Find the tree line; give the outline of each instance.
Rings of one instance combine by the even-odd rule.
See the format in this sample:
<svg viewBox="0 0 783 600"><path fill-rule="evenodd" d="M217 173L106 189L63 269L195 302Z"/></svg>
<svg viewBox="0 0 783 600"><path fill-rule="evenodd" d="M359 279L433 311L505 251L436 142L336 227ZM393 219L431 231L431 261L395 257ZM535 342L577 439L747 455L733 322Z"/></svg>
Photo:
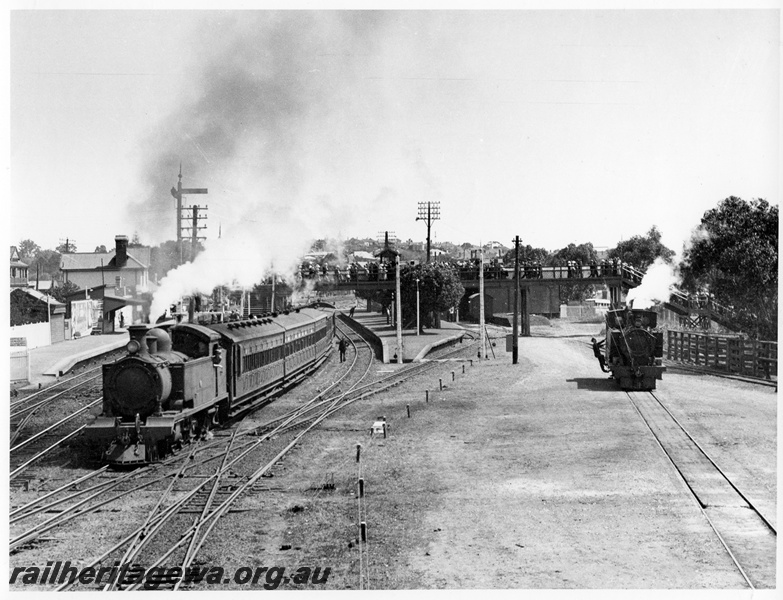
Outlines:
<svg viewBox="0 0 783 600"><path fill-rule="evenodd" d="M661 234L655 224L646 233L621 241L606 253L609 259L615 258L644 271L659 257L680 271L682 290L697 295L709 295L719 303L733 308L738 323L748 335L768 340L777 340L778 252L778 208L763 199L744 200L730 195L704 214L683 251L680 263L674 264L675 252L661 243ZM415 301L415 279L419 279L422 312L443 311L456 304L461 284L450 279L448 263L435 261L414 268L406 267L402 274L402 282L406 282L402 300L406 303ZM62 254L77 251L72 241L61 245L54 250L43 249L29 238L17 245L21 259L29 266L28 277L31 282L38 277L61 282L60 263ZM578 261L584 265L600 260L592 242L572 244L554 251L521 244L518 259L523 262L539 262L543 266L563 265L570 261ZM150 274L152 280L162 278L180 259L175 241L169 241L152 248ZM593 284L586 283L561 287L561 301L582 300L595 294ZM371 250L381 248L382 244L369 238L351 238L342 246L345 253L356 249ZM411 255L404 247L419 249L411 240L397 245L407 260L418 258L423 264L424 255ZM464 243L460 245L448 244L448 249L457 256L473 245ZM390 293L378 293L377 300L386 307L391 303ZM507 265L513 265L514 249L510 249L502 258ZM327 248L325 240L316 240L312 250ZM129 245L129 249L142 245L136 233ZM106 252L105 246L97 246L95 252ZM62 286L53 295L65 295Z"/></svg>
<svg viewBox="0 0 783 600"><path fill-rule="evenodd" d="M745 200L732 196L719 202L715 208L706 211L683 249L681 260L675 264L675 252L661 243L661 234L655 224L646 233L621 241L606 253L609 259L618 259L644 272L659 258L673 267L680 274L681 290L698 297L709 296L718 303L732 308L736 326L753 338L777 341L778 263L778 207L771 205L764 199ZM403 312L408 315L415 309L416 278L420 291L420 310L428 324L430 312L441 312L456 305L464 291L454 270L441 260L426 264L404 267L401 273ZM538 262L543 266L559 266L575 260L586 266L593 261L599 262L598 254L592 243L572 244L555 251L523 245L519 249L519 262ZM560 302L581 301L595 294L595 286L591 283L560 286ZM392 300L391 291L364 292L360 297L368 298L388 308ZM514 264L515 250L511 249L502 257L506 266Z"/></svg>

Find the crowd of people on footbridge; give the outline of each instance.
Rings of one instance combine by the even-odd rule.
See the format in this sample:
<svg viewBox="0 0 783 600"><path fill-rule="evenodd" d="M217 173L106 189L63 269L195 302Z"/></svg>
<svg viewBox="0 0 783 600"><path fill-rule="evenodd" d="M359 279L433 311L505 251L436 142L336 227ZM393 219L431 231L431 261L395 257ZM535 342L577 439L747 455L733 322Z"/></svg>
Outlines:
<svg viewBox="0 0 783 600"><path fill-rule="evenodd" d="M585 264L578 260L568 260L552 266L544 266L538 261L522 261L519 266L520 279L595 279L621 276L637 283L641 282L643 274L616 258L598 261L592 260ZM338 283L388 281L394 281L396 274L396 265L394 261L370 261L365 263L352 262L345 266L311 263L303 263L299 270L299 278ZM514 267L506 265L501 259L497 258L483 263L483 274L485 279L514 279ZM449 262L459 275L461 280L478 280L482 259L467 259Z"/></svg>
<svg viewBox="0 0 783 600"><path fill-rule="evenodd" d="M635 280L637 272L625 265L618 258L597 261L592 260L585 264L578 260L568 260L552 266L542 266L540 261L520 261L519 270L521 279L552 279L575 278L599 278L613 276L624 276ZM484 263L484 279L514 279L514 267L505 265L500 259L495 259ZM460 278L464 280L479 280L479 271L480 259L472 259L465 261L459 261L455 264L459 267ZM639 281L643 274L639 273Z"/></svg>
<svg viewBox="0 0 783 600"><path fill-rule="evenodd" d="M363 281L386 281L395 279L396 265L393 261L372 261L363 263L352 262L345 266L329 265L325 263L318 264L314 263L303 263L300 267L298 275L302 279L307 279L340 283Z"/></svg>

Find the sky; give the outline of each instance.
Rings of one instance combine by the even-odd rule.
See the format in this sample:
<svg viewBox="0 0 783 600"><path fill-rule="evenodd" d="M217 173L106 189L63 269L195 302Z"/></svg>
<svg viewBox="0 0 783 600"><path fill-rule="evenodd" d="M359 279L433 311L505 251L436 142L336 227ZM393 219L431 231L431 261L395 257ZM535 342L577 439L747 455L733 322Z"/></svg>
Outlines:
<svg viewBox="0 0 783 600"><path fill-rule="evenodd" d="M68 239L82 252L113 245L115 234L138 235L143 243L154 244L176 237L175 202L171 194L181 163L183 187L208 188L209 194L185 196L185 205L207 206L204 236L225 241L224 255L258 251L264 263L286 262L314 238L375 237L388 230L401 239L425 240L426 224L416 221L418 202L440 202L440 219L433 225L433 240L458 243L497 240L508 246L517 234L524 244L551 249L588 242L603 249L657 225L665 244L678 253L705 211L730 195L779 202L780 126L780 14L774 10L437 10L311 11L75 10L14 10L10 12L10 244L29 238L49 249Z"/></svg>

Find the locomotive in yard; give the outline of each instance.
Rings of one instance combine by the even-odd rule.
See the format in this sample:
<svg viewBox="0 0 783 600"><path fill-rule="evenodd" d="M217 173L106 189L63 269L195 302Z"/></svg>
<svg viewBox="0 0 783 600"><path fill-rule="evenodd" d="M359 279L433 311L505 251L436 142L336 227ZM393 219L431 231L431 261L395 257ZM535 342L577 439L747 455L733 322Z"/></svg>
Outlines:
<svg viewBox="0 0 783 600"><path fill-rule="evenodd" d="M167 323L156 326L134 325L129 328L130 340L126 347L127 355L114 362L103 365L103 412L86 430L88 442L100 446L104 461L118 465L138 465L157 461L185 442L204 436L212 425L217 425L250 410L275 393L296 383L325 360L331 348L334 331L334 316L314 309L299 309L279 314L206 325L190 323Z"/></svg>
<svg viewBox="0 0 783 600"><path fill-rule="evenodd" d="M657 330L657 313L652 310L626 308L617 310L611 310L606 313L606 330L605 363L622 389L645 390L655 389L657 379L662 379L662 374L666 369L661 363L663 352L663 333Z"/></svg>

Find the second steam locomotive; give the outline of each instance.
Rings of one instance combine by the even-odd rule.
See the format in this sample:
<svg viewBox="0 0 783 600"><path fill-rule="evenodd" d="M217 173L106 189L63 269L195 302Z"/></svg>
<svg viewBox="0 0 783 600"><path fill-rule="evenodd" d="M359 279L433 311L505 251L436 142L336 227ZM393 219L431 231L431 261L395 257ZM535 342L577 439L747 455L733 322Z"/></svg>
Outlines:
<svg viewBox="0 0 783 600"><path fill-rule="evenodd" d="M314 309L300 309L266 317L206 325L187 323L164 326L134 325L129 328L131 338L126 347L127 355L114 362L103 366L103 412L87 429L88 440L102 448L104 461L119 465L144 464L158 460L182 443L203 436L209 428L256 406L261 400L295 383L324 361L331 349L335 317Z"/></svg>
<svg viewBox="0 0 783 600"><path fill-rule="evenodd" d="M657 329L657 313L651 310L626 308L608 311L606 315L606 330L605 363L622 389L641 390L653 390L656 386L656 380L661 379L666 368L661 365L663 353L663 333Z"/></svg>

